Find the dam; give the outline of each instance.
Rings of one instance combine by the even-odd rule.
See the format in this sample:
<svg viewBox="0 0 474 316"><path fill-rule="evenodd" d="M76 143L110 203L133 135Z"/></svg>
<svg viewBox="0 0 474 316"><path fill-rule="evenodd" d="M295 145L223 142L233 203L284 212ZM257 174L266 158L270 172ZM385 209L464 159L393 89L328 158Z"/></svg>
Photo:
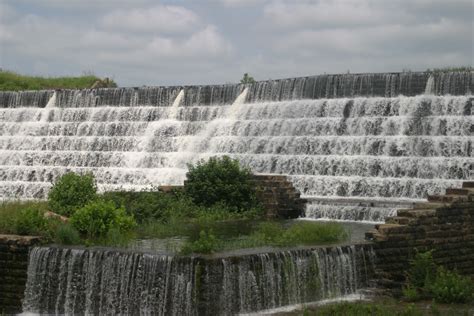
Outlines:
<svg viewBox="0 0 474 316"><path fill-rule="evenodd" d="M227 155L237 159L254 172L288 175L295 186L309 202L306 211L306 218L378 222L383 222L385 217L392 215L397 207L409 205L472 178L474 159L474 112L473 108L474 72L410 73L324 75L241 84L203 86L120 88L75 90L0 92L0 198L4 200L19 199L44 199L54 180L68 171L94 173L100 190L140 190L161 185L181 185L185 177L186 165L212 156Z"/></svg>

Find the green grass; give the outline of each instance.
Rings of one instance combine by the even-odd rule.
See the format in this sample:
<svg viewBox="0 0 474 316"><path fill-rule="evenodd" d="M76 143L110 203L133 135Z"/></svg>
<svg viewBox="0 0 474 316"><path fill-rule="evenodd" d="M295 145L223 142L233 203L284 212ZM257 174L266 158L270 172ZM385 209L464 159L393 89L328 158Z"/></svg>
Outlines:
<svg viewBox="0 0 474 316"><path fill-rule="evenodd" d="M0 233L5 234L18 234L18 229L17 224L20 219L22 215L22 211L26 209L36 209L46 213L47 209L47 202L43 201L12 201L10 202L2 202L0 205Z"/></svg>
<svg viewBox="0 0 474 316"><path fill-rule="evenodd" d="M428 69L427 68L426 72L434 73L449 72L465 72L474 71L474 67L470 66L447 66L447 67Z"/></svg>
<svg viewBox="0 0 474 316"><path fill-rule="evenodd" d="M348 236L343 226L337 223L328 223L297 221L289 222L263 221L261 209L252 209L241 212L235 212L219 204L209 207L197 206L184 196L160 194L144 194L142 198L135 197L139 203L129 203L126 207L128 214L141 214L139 225L129 232L123 233L112 230L105 235L95 238L88 236L82 235L70 224L64 224L55 219L45 219L43 213L48 210L47 202L30 201L26 202L11 202L0 204L0 233L10 234L37 235L44 237L44 242L55 242L60 244L73 245L83 244L89 246L96 245L125 247L138 239L164 239L174 237L182 238L185 242L181 254L198 253L210 253L240 249L263 247L290 247L306 245L316 245L333 243L345 240ZM123 206L122 198L129 198L121 194L107 194L101 198L115 198L114 202Z"/></svg>
<svg viewBox="0 0 474 316"><path fill-rule="evenodd" d="M77 89L90 88L96 81L101 79L99 77L92 75L86 75L75 77L45 77L21 75L10 71L0 71L0 91L36 90L51 89ZM111 84L116 86L115 83Z"/></svg>
<svg viewBox="0 0 474 316"><path fill-rule="evenodd" d="M238 238L219 238L214 229L203 229L200 231L197 239L191 237L185 244L181 252L184 254L195 253L211 253L223 251L230 251L240 249L264 247L290 247L310 245L319 245L340 242L346 240L349 236L343 227L338 223L300 222L294 223L286 226L278 222L267 221L259 224L246 235L242 235Z"/></svg>
<svg viewBox="0 0 474 316"><path fill-rule="evenodd" d="M394 299L376 298L374 302L362 302L364 301L335 303L321 306L312 306L306 307L302 310L281 313L276 315L284 316L283 315L289 316L300 315L308 316L312 315L323 316L409 316L442 316L446 315L453 316L470 316L474 311L474 307L470 305L443 305L428 301L417 303L411 303L401 302Z"/></svg>

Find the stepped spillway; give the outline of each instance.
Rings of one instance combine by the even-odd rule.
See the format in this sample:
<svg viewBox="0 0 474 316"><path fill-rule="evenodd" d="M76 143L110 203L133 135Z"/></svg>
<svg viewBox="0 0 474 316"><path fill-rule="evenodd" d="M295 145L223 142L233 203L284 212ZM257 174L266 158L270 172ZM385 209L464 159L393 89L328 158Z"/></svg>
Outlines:
<svg viewBox="0 0 474 316"><path fill-rule="evenodd" d="M101 190L144 189L159 185L178 185L183 183L188 163L218 155L230 155L258 173L288 174L299 191L310 200L307 210L307 217L347 220L381 221L398 207L426 198L427 194L436 194L471 177L474 164L474 143L473 72L431 74L423 73L329 75L260 82L250 85L197 86L193 87L157 87L0 93L0 198L5 199L45 198L52 182L67 171L94 172Z"/></svg>

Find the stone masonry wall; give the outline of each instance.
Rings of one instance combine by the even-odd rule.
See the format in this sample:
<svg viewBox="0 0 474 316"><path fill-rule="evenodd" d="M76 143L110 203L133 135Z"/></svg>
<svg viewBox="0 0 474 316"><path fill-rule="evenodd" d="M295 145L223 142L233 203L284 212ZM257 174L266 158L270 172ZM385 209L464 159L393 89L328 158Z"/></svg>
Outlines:
<svg viewBox="0 0 474 316"><path fill-rule="evenodd" d="M257 198L261 203L264 209L267 218L296 218L303 215L306 202L305 199L300 198L300 194L293 185L286 175L264 174L253 175L253 180L257 189ZM182 190L183 186L160 186L159 191L171 194L177 190Z"/></svg>
<svg viewBox="0 0 474 316"><path fill-rule="evenodd" d="M40 243L39 237L8 235L0 235L0 314L4 313L8 314L21 312L22 302L26 283L27 275L28 258L29 248Z"/></svg>
<svg viewBox="0 0 474 316"><path fill-rule="evenodd" d="M254 175L254 179L257 189L257 197L260 201L265 209L266 217L271 218L296 218L304 214L304 208L306 203L305 199L300 198L300 194L286 176L282 175L262 175Z"/></svg>
<svg viewBox="0 0 474 316"><path fill-rule="evenodd" d="M465 182L462 189L448 189L445 195L430 196L427 203L417 203L413 209L398 210L397 216L387 219L385 224L376 225L376 229L366 234L367 238L374 241L374 250L376 254L376 275L378 285L392 290L396 293L400 292L401 287L405 280L406 274L410 261L417 251L421 252L433 250L433 258L436 263L450 269L456 269L460 274L474 276L474 182Z"/></svg>

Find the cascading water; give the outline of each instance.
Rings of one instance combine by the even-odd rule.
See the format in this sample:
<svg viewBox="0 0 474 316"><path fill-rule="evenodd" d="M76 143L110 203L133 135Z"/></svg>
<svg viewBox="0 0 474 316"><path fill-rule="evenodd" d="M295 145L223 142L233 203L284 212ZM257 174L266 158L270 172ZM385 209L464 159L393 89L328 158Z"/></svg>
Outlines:
<svg viewBox="0 0 474 316"><path fill-rule="evenodd" d="M32 248L28 270L28 276L23 307L24 312L63 314L105 314L198 315L232 315L236 313L250 312L292 304L307 302L355 293L359 289L366 286L373 269L373 253L368 245L286 251L233 257L211 258L193 258L173 257L157 254L133 253L99 249L74 249L47 247Z"/></svg>
<svg viewBox="0 0 474 316"><path fill-rule="evenodd" d="M301 193L311 201L307 211L307 217L346 220L382 221L398 207L426 198L427 194L441 193L445 188L456 186L469 177L474 164L474 116L472 95L474 81L472 72L424 74L423 73L330 75L260 82L250 85L99 89L0 93L0 198L5 199L45 198L53 180L68 171L93 171L101 190L127 189L138 190L158 185L180 185L185 178L186 164L217 155L231 155L258 173L288 174ZM48 109L47 121L37 120L51 98L55 98L55 106ZM428 90L431 95L418 95Z"/></svg>
<svg viewBox="0 0 474 316"><path fill-rule="evenodd" d="M474 146L473 72L430 74L426 73L330 75L260 82L250 85L102 89L0 93L0 198L44 198L53 181L67 171L94 172L101 190L125 189L138 190L161 184L183 184L187 163L217 155L230 155L257 173L287 174L301 193L311 201L307 207L307 217L381 222L399 206L417 201L468 179L474 164ZM366 286L372 270L373 254L368 244L230 256L186 257L105 249L74 249L50 247L33 248L30 255L24 305L24 312L66 314L95 314L224 315L250 312L351 294ZM38 120L52 96L56 99L45 120Z"/></svg>

